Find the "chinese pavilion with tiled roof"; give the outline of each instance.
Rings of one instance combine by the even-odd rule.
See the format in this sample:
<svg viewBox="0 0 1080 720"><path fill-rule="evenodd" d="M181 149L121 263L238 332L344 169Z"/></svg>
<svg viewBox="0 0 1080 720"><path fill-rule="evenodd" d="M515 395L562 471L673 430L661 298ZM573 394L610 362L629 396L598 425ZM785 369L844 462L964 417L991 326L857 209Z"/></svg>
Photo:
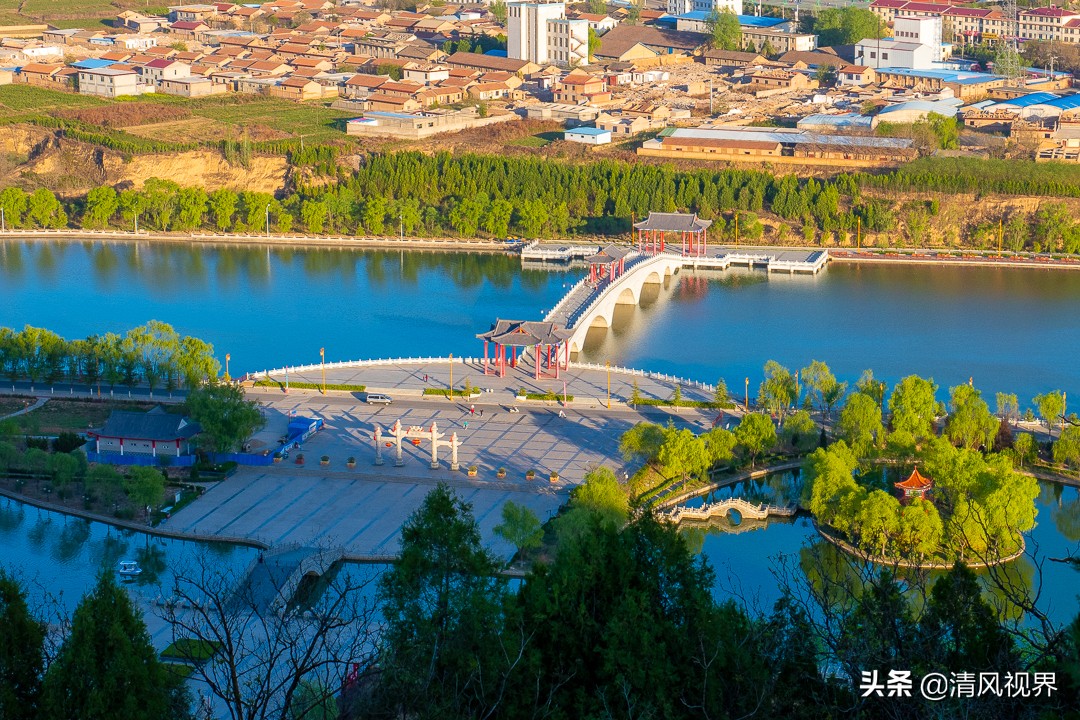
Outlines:
<svg viewBox="0 0 1080 720"><path fill-rule="evenodd" d="M500 377L505 376L507 365L506 348L511 347L510 368L518 366L518 348L523 358L527 349L532 348L535 355L534 379L549 378L559 378L560 363L563 371L568 368L569 348L567 341L572 332L550 321L523 321L498 319L487 332L478 334L477 338L484 341L484 354L483 371L486 376L491 370ZM489 366L489 342L494 344L494 367Z"/></svg>
<svg viewBox="0 0 1080 720"><path fill-rule="evenodd" d="M681 241L681 252L683 256L705 256L707 252L707 230L713 221L699 218L696 214L650 212L647 219L633 224L633 228L637 230L639 251L646 254L657 254L666 252L666 238L669 233L677 233Z"/></svg>
<svg viewBox="0 0 1080 720"><path fill-rule="evenodd" d="M905 498L924 498L925 494L933 487L933 481L921 475L916 466L910 476L905 480L893 484L896 488L902 491Z"/></svg>

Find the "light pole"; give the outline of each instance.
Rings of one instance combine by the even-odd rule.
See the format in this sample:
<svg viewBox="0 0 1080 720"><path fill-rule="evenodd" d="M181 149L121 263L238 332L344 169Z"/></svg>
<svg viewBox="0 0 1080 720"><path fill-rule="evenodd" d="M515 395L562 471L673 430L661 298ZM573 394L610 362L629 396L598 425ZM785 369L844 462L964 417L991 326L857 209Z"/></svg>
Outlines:
<svg viewBox="0 0 1080 720"><path fill-rule="evenodd" d="M2 207L0 207L0 231L6 231L6 222L5 209Z"/></svg>
<svg viewBox="0 0 1080 720"><path fill-rule="evenodd" d="M453 368L453 355L451 352L449 355L449 388L448 397L451 402L453 402L453 374L452 376Z"/></svg>
<svg viewBox="0 0 1080 720"><path fill-rule="evenodd" d="M139 215L138 211L136 211L134 217L134 234L138 234L138 215Z"/></svg>
<svg viewBox="0 0 1080 720"><path fill-rule="evenodd" d="M399 214L399 240L403 242L403 212Z"/></svg>
<svg viewBox="0 0 1080 720"><path fill-rule="evenodd" d="M325 348L321 346L320 351L321 364L322 380L322 394L326 395L326 386L325 363Z"/></svg>
<svg viewBox="0 0 1080 720"><path fill-rule="evenodd" d="M271 205L268 203L265 209L266 221L266 236L269 237L270 233L269 224L270 214L270 209Z"/></svg>
<svg viewBox="0 0 1080 720"><path fill-rule="evenodd" d="M606 361L605 363L607 375L607 408L610 409L611 407L611 380L610 361Z"/></svg>
<svg viewBox="0 0 1080 720"><path fill-rule="evenodd" d="M226 363L226 367L225 378L226 382L230 381L229 364L231 358L231 354L227 353L225 357Z"/></svg>
<svg viewBox="0 0 1080 720"><path fill-rule="evenodd" d="M745 386L744 405L745 411L749 412L748 388L749 386L749 379L748 376L745 380Z"/></svg>

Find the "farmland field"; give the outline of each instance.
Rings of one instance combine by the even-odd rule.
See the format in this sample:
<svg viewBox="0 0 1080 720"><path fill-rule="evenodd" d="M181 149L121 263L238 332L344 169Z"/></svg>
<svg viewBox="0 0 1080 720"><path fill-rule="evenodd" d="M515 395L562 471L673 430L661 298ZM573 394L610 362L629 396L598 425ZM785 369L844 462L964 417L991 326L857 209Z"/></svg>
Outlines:
<svg viewBox="0 0 1080 720"><path fill-rule="evenodd" d="M145 0L82 0L24 0L20 11L20 0L0 0L0 24L25 24L44 21L61 28L83 27L90 28L100 27L104 21L111 21L121 10L129 8L138 10L147 14L165 10L164 6L158 4L148 7Z"/></svg>
<svg viewBox="0 0 1080 720"><path fill-rule="evenodd" d="M78 108L95 107L107 104L105 100L69 92L48 89L22 84L0 86L0 119L10 118L41 113L51 110L66 108Z"/></svg>
<svg viewBox="0 0 1080 720"><path fill-rule="evenodd" d="M190 106L193 114L232 125L260 125L297 136L302 136L313 141L343 139L345 135L338 121L356 116L355 114L331 109L321 105L306 103L297 103L286 100L270 98L237 102L231 97L194 101Z"/></svg>

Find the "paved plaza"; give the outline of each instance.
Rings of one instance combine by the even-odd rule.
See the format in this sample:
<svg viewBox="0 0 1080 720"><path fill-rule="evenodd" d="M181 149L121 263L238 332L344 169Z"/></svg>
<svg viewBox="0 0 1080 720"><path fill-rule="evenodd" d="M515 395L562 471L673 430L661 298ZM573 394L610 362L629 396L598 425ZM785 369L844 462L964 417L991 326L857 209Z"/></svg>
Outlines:
<svg viewBox="0 0 1080 720"><path fill-rule="evenodd" d="M606 370L572 370L567 382L568 392L579 398L564 409L559 402L517 402L512 398L517 388L530 383L520 369L503 378L484 377L472 369L470 383L492 390L469 402L421 395L423 387L445 387L449 379L448 365L395 365L327 371L327 382L362 384L395 397L391 406L365 404L362 393L303 391L259 388L250 392L263 406L268 425L252 441L252 452L274 447L293 415L322 418L326 426L278 465L243 468L166 522L170 529L213 535L254 538L272 545L287 543L341 547L356 557L386 557L397 553L401 525L438 481L447 482L472 506L486 544L501 556L509 557L514 549L493 534L507 500L528 506L544 521L553 515L590 468L604 464L623 475L617 440L626 429L644 419L704 429L716 419L716 410L642 408L642 413L626 406L634 379L612 372L613 409L606 409ZM373 434L376 422L385 432L398 419L402 425L428 427L435 422L441 432L458 434L460 471L449 470L449 449L440 449L440 469L430 469L430 443L403 443L404 467L394 467L394 449L382 447L384 464L376 467ZM669 397L673 388L658 380L638 377L642 396ZM478 475L470 479L465 471L471 465L478 466ZM319 372L295 375L311 383ZM455 365L455 385L461 387L458 374L463 366ZM497 469L506 468L506 479L497 479ZM552 471L560 475L558 483L548 482ZM348 457L356 458L356 468L346 467ZM294 462L301 451L306 461L302 466ZM526 480L527 470L536 470L535 480ZM323 454L331 458L328 466L319 465Z"/></svg>

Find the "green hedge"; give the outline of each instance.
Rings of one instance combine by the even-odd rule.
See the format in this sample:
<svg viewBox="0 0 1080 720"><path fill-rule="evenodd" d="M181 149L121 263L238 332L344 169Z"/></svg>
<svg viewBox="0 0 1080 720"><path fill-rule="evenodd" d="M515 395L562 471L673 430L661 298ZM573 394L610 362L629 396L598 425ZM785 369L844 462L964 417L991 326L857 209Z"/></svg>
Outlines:
<svg viewBox="0 0 1080 720"><path fill-rule="evenodd" d="M528 400L557 401L562 400L564 396L553 392L543 393L537 393L527 393L525 397ZM574 399L574 395L566 395L565 398L566 402L572 402Z"/></svg>
<svg viewBox="0 0 1080 720"><path fill-rule="evenodd" d="M446 388L425 388L422 395L433 396L450 397L450 390ZM454 397L460 397L467 398L473 396L473 391L471 388L466 394L466 391L461 389L454 389Z"/></svg>
<svg viewBox="0 0 1080 720"><path fill-rule="evenodd" d="M294 382L290 381L289 387L299 389L321 390L325 387L326 390L331 390L355 392L364 392L366 389L366 385L354 384L341 384L327 383L325 386L320 383L300 382ZM273 387L283 389L285 388L285 383L281 381L263 379L255 381L255 385L259 387Z"/></svg>
<svg viewBox="0 0 1080 720"><path fill-rule="evenodd" d="M672 406L694 408L709 408L722 409L715 401L700 401L680 400L677 405L672 399L666 399L644 398L637 401L636 405L657 406Z"/></svg>

